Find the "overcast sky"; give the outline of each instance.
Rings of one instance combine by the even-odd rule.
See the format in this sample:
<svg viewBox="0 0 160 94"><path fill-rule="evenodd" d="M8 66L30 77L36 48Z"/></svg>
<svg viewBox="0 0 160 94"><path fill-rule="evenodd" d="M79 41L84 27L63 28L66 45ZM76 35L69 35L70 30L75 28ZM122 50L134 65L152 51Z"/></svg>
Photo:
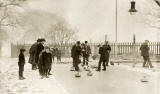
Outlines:
<svg viewBox="0 0 160 94"><path fill-rule="evenodd" d="M88 41L92 40L92 42L102 42L104 39L104 35L107 34L109 42L110 41L115 41L115 1L117 0L34 0L29 3L30 8L33 9L38 9L47 11L52 12L65 17L73 27L76 27L80 32L78 33L78 37L80 41L88 40ZM144 24L144 19L143 21L144 16L143 14L144 12L148 12L152 10L152 6L154 6L154 3L149 0L135 0L136 2L136 8L138 11L138 13L134 15L133 16L128 13L128 11L130 7L130 0L118 0L118 41L123 41L127 42L128 41L132 41L134 32L136 36L137 41L143 41L146 39L153 41L156 41L157 39L158 30L149 27Z"/></svg>

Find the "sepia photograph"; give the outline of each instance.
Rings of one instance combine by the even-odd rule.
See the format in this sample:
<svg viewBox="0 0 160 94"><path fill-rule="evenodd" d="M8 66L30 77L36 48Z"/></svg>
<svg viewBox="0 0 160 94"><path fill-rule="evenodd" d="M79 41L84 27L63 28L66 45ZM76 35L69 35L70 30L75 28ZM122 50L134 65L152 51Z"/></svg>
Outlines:
<svg viewBox="0 0 160 94"><path fill-rule="evenodd" d="M160 0L0 0L0 94L160 94Z"/></svg>

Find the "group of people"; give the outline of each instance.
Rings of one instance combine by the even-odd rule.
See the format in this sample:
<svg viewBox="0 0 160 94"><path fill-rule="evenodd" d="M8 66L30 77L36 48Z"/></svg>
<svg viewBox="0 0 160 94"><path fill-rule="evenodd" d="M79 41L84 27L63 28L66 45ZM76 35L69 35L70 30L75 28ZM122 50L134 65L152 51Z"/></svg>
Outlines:
<svg viewBox="0 0 160 94"><path fill-rule="evenodd" d="M48 46L44 46L46 40L43 38L40 39L38 39L36 43L33 44L29 50L30 57L28 62L31 64L32 64L32 70L34 70L39 69L39 73L42 79L46 77L46 78L50 77L48 76L53 74L50 73L52 67L52 63L54 60L55 55L57 58L57 60L61 61L61 51L57 48L49 48ZM89 66L89 58L91 54L91 50L90 46L89 46L87 41L83 42L85 43L80 43L80 41L77 41L72 47L71 52L71 56L73 60L73 67L72 67L75 71L79 72L80 70L79 65L81 62L81 58L82 56L83 60L82 66ZM109 41L105 41L103 45L98 45L99 49L99 54L100 56L98 64L98 69L95 71L101 71L101 65L103 65L103 71L106 71L106 66L108 66L109 59L110 57L111 47L108 42ZM150 50L148 45L149 41L147 39L141 46L140 48L141 52L141 57L142 55L144 60L143 67L150 66L148 67L153 68L153 66L150 60L149 54L149 50ZM19 69L19 79L22 80L26 78L23 75L25 60L24 52L27 51L24 49L20 49L19 59L18 63Z"/></svg>
<svg viewBox="0 0 160 94"><path fill-rule="evenodd" d="M73 59L73 65L72 70L74 67L75 71L80 71L79 66L79 65L81 62L80 56L81 57L83 57L83 62L82 66L88 66L89 59L90 53L91 55L91 50L90 46L89 46L87 41L85 41L85 42L81 44L80 41L77 41L75 45L72 46L71 52L71 56ZM100 60L99 58L98 68L97 71L100 71L101 69L101 64L103 61L103 68L104 72L106 70L106 66L108 66L109 59L109 55L111 50L111 46L109 45L107 41L104 41L106 42L102 45L97 46L99 47Z"/></svg>
<svg viewBox="0 0 160 94"><path fill-rule="evenodd" d="M43 38L39 39L38 39L36 43L33 44L29 50L29 55L30 53L29 61L28 61L31 65L32 63L32 70L37 70L38 68L39 72L39 73L42 79L46 77L47 78L49 78L49 75L53 75L50 73L51 69L53 60L52 61L53 57L52 52L53 54L52 48L51 50L48 46L44 46L46 40ZM18 63L19 69L19 79L22 80L26 78L23 75L25 61L25 57L24 55L25 49L20 49L19 59Z"/></svg>
<svg viewBox="0 0 160 94"><path fill-rule="evenodd" d="M86 42L81 44L80 41L77 41L76 44L73 45L71 51L71 56L73 60L73 68L77 71L79 71L79 66L77 66L81 63L80 56L84 57L83 58L83 65L81 66L86 66L84 65L88 66L89 59L90 53L91 55L91 50L90 46L89 46L87 41L84 41Z"/></svg>
<svg viewBox="0 0 160 94"><path fill-rule="evenodd" d="M53 62L54 62L56 56L58 64L60 61L61 63L61 50L55 47L52 47L51 50Z"/></svg>
<svg viewBox="0 0 160 94"><path fill-rule="evenodd" d="M72 46L71 52L71 56L73 59L73 65L72 69L76 69L74 70L79 71L79 66L78 66L81 62L80 56L81 57L83 57L83 62L82 66L86 66L84 65L88 66L89 59L90 53L91 55L91 50L90 46L89 46L87 41L84 41L86 42L81 44L80 41L76 41L78 42L76 44ZM103 68L102 70L105 71L106 71L106 66L108 66L109 62L110 54L111 50L111 46L109 45L108 41L105 41L103 45L98 45L99 49L99 54L100 56L98 64L98 69L95 71L101 71L101 64L102 66L103 64ZM142 67L148 67L152 68L154 67L151 62L150 59L149 53L150 49L148 45L149 43L148 39L147 41L146 39L145 42L141 45L140 49L141 53L142 58L143 56L144 61ZM110 62L112 66L113 64L114 66L114 63Z"/></svg>

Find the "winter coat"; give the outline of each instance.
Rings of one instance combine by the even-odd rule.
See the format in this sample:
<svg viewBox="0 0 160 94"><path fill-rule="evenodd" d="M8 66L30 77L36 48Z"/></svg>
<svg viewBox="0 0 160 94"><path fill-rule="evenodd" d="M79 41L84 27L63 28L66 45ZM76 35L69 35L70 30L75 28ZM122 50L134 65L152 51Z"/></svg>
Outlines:
<svg viewBox="0 0 160 94"><path fill-rule="evenodd" d="M41 53L39 59L39 66L41 66L41 68L46 69L50 69L52 64L52 54L50 53L48 53L44 51L44 52Z"/></svg>
<svg viewBox="0 0 160 94"><path fill-rule="evenodd" d="M140 48L141 52L141 56L149 56L149 51L150 49L148 45L144 43L143 43Z"/></svg>
<svg viewBox="0 0 160 94"><path fill-rule="evenodd" d="M36 43L34 43L29 50L30 58L29 56L29 61L28 62L32 64L33 64L35 58L34 57L37 47L38 44Z"/></svg>
<svg viewBox="0 0 160 94"><path fill-rule="evenodd" d="M76 45L73 45L71 49L71 57L73 58L74 57Z"/></svg>
<svg viewBox="0 0 160 94"><path fill-rule="evenodd" d="M86 45L88 46L83 46L82 49L82 53L83 57L89 57L90 53L91 55L91 50L90 46Z"/></svg>
<svg viewBox="0 0 160 94"><path fill-rule="evenodd" d="M25 64L25 57L23 53L20 53L18 59L19 57L18 65L20 66Z"/></svg>
<svg viewBox="0 0 160 94"><path fill-rule="evenodd" d="M37 47L36 51L34 55L34 63L37 64L38 64L39 56L42 51L44 48L44 47L41 43L37 45Z"/></svg>
<svg viewBox="0 0 160 94"><path fill-rule="evenodd" d="M79 58L79 57L81 54L82 49L81 46L78 46L74 45L71 50L71 56L74 58Z"/></svg>
<svg viewBox="0 0 160 94"><path fill-rule="evenodd" d="M106 57L110 57L109 56L111 49L110 45L103 45L103 46L99 48L99 53L101 56L100 57L101 59L106 60L108 58Z"/></svg>

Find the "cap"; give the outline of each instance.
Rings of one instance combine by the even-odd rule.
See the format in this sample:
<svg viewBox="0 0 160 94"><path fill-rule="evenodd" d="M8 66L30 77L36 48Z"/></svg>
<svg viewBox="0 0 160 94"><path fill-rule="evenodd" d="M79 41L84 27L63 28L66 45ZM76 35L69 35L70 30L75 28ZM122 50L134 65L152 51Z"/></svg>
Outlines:
<svg viewBox="0 0 160 94"><path fill-rule="evenodd" d="M43 41L47 41L43 38L41 38L41 42Z"/></svg>
<svg viewBox="0 0 160 94"><path fill-rule="evenodd" d="M26 51L24 48L22 48L21 47L20 52Z"/></svg>
<svg viewBox="0 0 160 94"><path fill-rule="evenodd" d="M37 42L41 42L41 38L40 40L38 37Z"/></svg>
<svg viewBox="0 0 160 94"><path fill-rule="evenodd" d="M85 41L85 43L88 43L88 41Z"/></svg>
<svg viewBox="0 0 160 94"><path fill-rule="evenodd" d="M77 44L80 44L80 41L77 41Z"/></svg>

